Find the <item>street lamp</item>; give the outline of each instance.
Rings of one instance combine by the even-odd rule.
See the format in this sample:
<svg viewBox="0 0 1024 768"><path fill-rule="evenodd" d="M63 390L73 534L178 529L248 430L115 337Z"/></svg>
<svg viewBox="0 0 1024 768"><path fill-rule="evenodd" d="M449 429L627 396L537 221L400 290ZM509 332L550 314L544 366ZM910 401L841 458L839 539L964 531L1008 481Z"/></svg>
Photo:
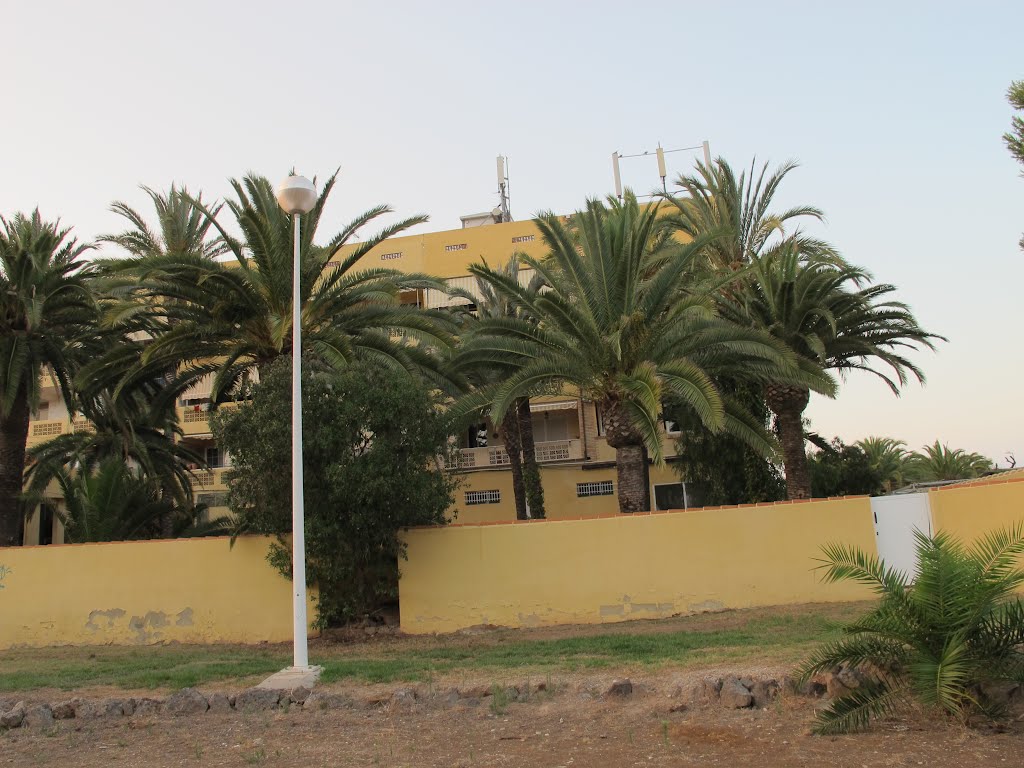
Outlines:
<svg viewBox="0 0 1024 768"><path fill-rule="evenodd" d="M300 217L313 209L317 199L316 189L311 181L301 176L291 175L282 182L277 191L277 198L281 208L294 218L294 241L292 307L293 338L292 355L292 506L293 528L293 669L308 670L306 583L305 564L301 383Z"/></svg>

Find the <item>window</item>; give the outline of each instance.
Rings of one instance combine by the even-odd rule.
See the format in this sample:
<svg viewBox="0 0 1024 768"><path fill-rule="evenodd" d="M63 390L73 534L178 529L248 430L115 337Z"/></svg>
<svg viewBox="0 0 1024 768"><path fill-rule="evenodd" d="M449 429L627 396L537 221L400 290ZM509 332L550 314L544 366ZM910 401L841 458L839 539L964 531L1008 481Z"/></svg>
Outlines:
<svg viewBox="0 0 1024 768"><path fill-rule="evenodd" d="M605 436L605 428L602 409L595 403L596 430L598 436Z"/></svg>
<svg viewBox="0 0 1024 768"><path fill-rule="evenodd" d="M595 496L605 496L614 494L614 490L613 481L608 480L602 481L577 483L577 496L580 498Z"/></svg>
<svg viewBox="0 0 1024 768"><path fill-rule="evenodd" d="M683 483L676 483L672 484L657 484L653 486L655 509L661 511L676 509L685 509L689 507L686 491Z"/></svg>
<svg viewBox="0 0 1024 768"><path fill-rule="evenodd" d="M202 493L197 495L197 502L211 508L218 507L227 507L227 493Z"/></svg>
<svg viewBox="0 0 1024 768"><path fill-rule="evenodd" d="M512 244L519 243L530 242L535 240L535 235L526 235L514 237L512 239Z"/></svg>
<svg viewBox="0 0 1024 768"><path fill-rule="evenodd" d="M38 405L38 420L49 420L49 402L41 401Z"/></svg>
<svg viewBox="0 0 1024 768"><path fill-rule="evenodd" d="M394 252L390 253L385 253L380 255L380 260L395 260L401 258L403 254L402 252Z"/></svg>
<svg viewBox="0 0 1024 768"><path fill-rule="evenodd" d="M212 468L222 466L222 458L220 448L216 446L210 446L205 449L205 461L208 466Z"/></svg>
<svg viewBox="0 0 1024 768"><path fill-rule="evenodd" d="M500 490L487 490L485 491L465 491L465 501L466 505L494 504L500 503Z"/></svg>
<svg viewBox="0 0 1024 768"><path fill-rule="evenodd" d="M445 246L445 251L448 252L464 250L468 248L468 243L462 243L460 244L450 244Z"/></svg>

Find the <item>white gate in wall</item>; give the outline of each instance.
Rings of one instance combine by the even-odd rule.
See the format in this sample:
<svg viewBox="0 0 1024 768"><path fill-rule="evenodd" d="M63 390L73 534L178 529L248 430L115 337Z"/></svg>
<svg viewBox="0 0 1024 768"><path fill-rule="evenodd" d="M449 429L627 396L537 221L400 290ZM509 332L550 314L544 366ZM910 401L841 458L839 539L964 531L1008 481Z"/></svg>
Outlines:
<svg viewBox="0 0 1024 768"><path fill-rule="evenodd" d="M913 493L881 497L874 497L870 500L876 534L878 555L886 564L904 573L912 579L917 570L914 531L919 530L929 536L932 534L931 518L928 493Z"/></svg>

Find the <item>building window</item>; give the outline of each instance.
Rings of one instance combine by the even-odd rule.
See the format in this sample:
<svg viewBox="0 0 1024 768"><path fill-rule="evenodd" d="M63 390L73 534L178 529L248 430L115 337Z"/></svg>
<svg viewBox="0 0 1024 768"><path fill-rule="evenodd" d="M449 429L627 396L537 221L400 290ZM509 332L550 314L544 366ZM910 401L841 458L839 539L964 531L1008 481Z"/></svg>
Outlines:
<svg viewBox="0 0 1024 768"><path fill-rule="evenodd" d="M601 407L595 403L595 412L596 432L598 436L605 436L605 426Z"/></svg>
<svg viewBox="0 0 1024 768"><path fill-rule="evenodd" d="M494 504L500 503L500 490L487 490L485 491L465 491L465 501L466 505Z"/></svg>
<svg viewBox="0 0 1024 768"><path fill-rule="evenodd" d="M210 446L205 449L205 462L210 468L222 467L222 455L219 447L215 446Z"/></svg>
<svg viewBox="0 0 1024 768"><path fill-rule="evenodd" d="M580 498L595 496L606 496L614 494L614 490L613 481L608 480L602 481L577 483L577 496Z"/></svg>
<svg viewBox="0 0 1024 768"><path fill-rule="evenodd" d="M517 243L521 243L530 242L535 240L535 235L526 235L514 237L512 239L513 244Z"/></svg>
<svg viewBox="0 0 1024 768"><path fill-rule="evenodd" d="M464 250L468 248L468 243L461 243L459 244L450 244L445 246L445 251L448 252Z"/></svg>
<svg viewBox="0 0 1024 768"><path fill-rule="evenodd" d="M380 255L380 260L394 260L399 259L403 256L402 252L394 252L390 253L385 253Z"/></svg>
<svg viewBox="0 0 1024 768"><path fill-rule="evenodd" d="M227 493L202 493L197 495L197 503L204 504L209 508L224 507L228 506Z"/></svg>

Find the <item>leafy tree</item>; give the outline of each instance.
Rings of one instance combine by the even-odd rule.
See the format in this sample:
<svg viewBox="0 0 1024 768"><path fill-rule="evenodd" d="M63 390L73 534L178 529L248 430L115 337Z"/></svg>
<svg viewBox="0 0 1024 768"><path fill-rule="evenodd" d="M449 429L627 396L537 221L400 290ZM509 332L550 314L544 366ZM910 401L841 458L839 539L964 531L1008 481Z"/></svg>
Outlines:
<svg viewBox="0 0 1024 768"><path fill-rule="evenodd" d="M518 397L497 427L509 459L512 477L517 519L545 518L543 489L535 449L532 416L528 396ZM523 317L522 309L497 290L486 280L478 276L476 280L476 296L461 289L452 290L452 295L467 299L476 307L476 314L463 314L464 323L463 334L470 335L475 331L477 318L496 318ZM475 389L452 410L453 419L460 412L471 410L476 415L489 404L490 393L509 371L509 367L486 361L462 370ZM514 256L497 270L504 279L518 283L520 279L519 256ZM538 279L534 279L529 288L535 291L540 287Z"/></svg>
<svg viewBox="0 0 1024 768"><path fill-rule="evenodd" d="M880 597L877 607L845 628L844 636L818 650L801 670L804 678L842 665L870 665L874 678L841 696L819 715L816 730L821 733L840 733L864 728L872 718L890 713L913 698L925 705L964 719L978 711L990 716L999 715L998 703L986 698L986 684L1005 682L1024 683L1024 604L1016 594L1024 582L1018 559L1024 551L1024 529L1019 525L1010 530L990 533L968 548L944 531L930 537L915 531L919 570L909 587L906 574L897 572L873 555L857 548L834 544L826 547L823 571L826 582L853 580L870 586Z"/></svg>
<svg viewBox="0 0 1024 768"><path fill-rule="evenodd" d="M897 289L891 285L870 283L870 275L865 271L842 262L807 259L794 245L753 261L736 289L720 294L719 309L722 316L740 325L764 330L796 353L800 366L808 376L833 369L843 375L854 370L865 370L881 378L896 395L912 375L923 383L925 375L904 353L921 345L932 350L934 341L943 338L920 327L907 305L888 297ZM803 414L810 399L811 387L798 382L769 381L764 389L767 404L776 415L776 425L785 460L787 491L791 499L808 498L811 492L805 449ZM888 367L880 371L879 362Z"/></svg>
<svg viewBox="0 0 1024 768"><path fill-rule="evenodd" d="M785 481L773 460L752 449L747 443L724 431L714 432L708 429L684 409L677 408L671 399L666 404L666 418L676 422L681 434L676 441L677 461L672 464L684 482L700 484L702 502L707 505L729 505L781 500L785 498ZM719 387L724 396L741 404L737 411L749 413L755 427L765 431L769 430L770 414L765 404L758 385L731 381L719 381Z"/></svg>
<svg viewBox="0 0 1024 768"><path fill-rule="evenodd" d="M144 351L143 366L133 372L135 378L150 379L176 366L177 375L166 396L173 398L202 375L213 373L212 397L215 402L225 399L256 370L291 354L293 231L291 217L279 207L272 185L265 177L252 175L231 182L236 198L225 203L242 238L231 236L217 218L218 211L193 198L192 202L220 237L219 243L200 252L138 249L140 253L115 265L122 274L139 276L138 286L117 311L147 316L139 320L162 329ZM301 285L304 358L338 370L358 360L430 376L438 384L449 386L432 346L450 344L445 316L400 304L399 293L404 288L440 287L436 280L386 269L355 267L367 252L390 237L426 220L421 216L405 219L360 242L340 261L331 261L367 225L392 210L381 205L364 212L322 246L315 243L319 221L336 179L329 177L313 209L302 217L301 242L302 258ZM216 260L210 253L224 247L231 260ZM198 238L200 231L190 217L188 231ZM128 240L146 242L148 238L137 233ZM123 387L134 383L130 378L117 384Z"/></svg>
<svg viewBox="0 0 1024 768"><path fill-rule="evenodd" d="M888 493L904 485L908 452L904 441L886 437L870 437L857 441L854 445L865 453L872 471L877 473L882 484L883 492Z"/></svg>
<svg viewBox="0 0 1024 768"><path fill-rule="evenodd" d="M818 498L851 495L880 495L884 489L884 481L880 472L872 463L866 452L856 445L847 445L837 438L825 448L811 454L808 459L808 464L813 497Z"/></svg>
<svg viewBox="0 0 1024 768"><path fill-rule="evenodd" d="M370 612L396 595L399 558L404 552L398 531L409 526L443 523L445 510L452 504L455 479L443 471L437 459L446 450L449 428L436 400L413 379L386 368L359 365L338 374L303 372L305 531L309 581L319 584L318 625L324 627ZM282 536L273 548L271 560L286 576L291 573L290 548L282 537L291 531L291 385L289 360L283 359L267 366L249 402L215 413L211 423L219 444L232 454L234 464L229 476L229 505L238 518L239 531Z"/></svg>
<svg viewBox="0 0 1024 768"><path fill-rule="evenodd" d="M84 356L96 350L93 344L98 323L96 305L88 282L90 271L81 257L91 246L80 244L55 222L44 222L37 209L29 216L20 213L9 219L0 218L0 357L5 362L0 368L0 547L20 545L23 510L21 497L30 414L38 407L41 379L45 370L53 376L69 409L74 407L72 379Z"/></svg>
<svg viewBox="0 0 1024 768"><path fill-rule="evenodd" d="M965 451L961 449L952 449L936 440L934 444L924 446L920 452L914 452L909 455L906 462L906 477L913 482L925 482L947 480L958 480L976 478L994 469L992 461L979 454Z"/></svg>
<svg viewBox="0 0 1024 768"><path fill-rule="evenodd" d="M1018 115L1014 115L1011 122L1011 130L1005 133L1003 137L1012 156L1024 166L1024 118ZM1024 81L1012 81L1007 93L1007 99L1015 111L1024 111ZM1020 241L1020 247L1024 250L1024 236Z"/></svg>
<svg viewBox="0 0 1024 768"><path fill-rule="evenodd" d="M491 417L498 422L517 399L542 387L575 387L602 409L608 444L616 450L619 508L623 513L650 509L646 472L648 455L657 463L663 462L659 424L663 401L672 395L711 429L726 429L758 446L766 454L772 451L771 441L727 409L713 381L715 374L751 377L791 370L790 353L761 332L731 325L710 316L710 292L718 287L684 280L704 242L679 244L658 236L656 204L642 210L631 193L623 203L611 199L609 208L596 199L588 202L586 210L575 215L571 226L552 214L539 217L537 224L550 253L544 260L522 257L545 281L545 290L535 293L479 264L469 269L518 305L536 322L518 318L483 318L481 330L464 344L459 357L471 363L494 362L517 369L497 388Z"/></svg>

